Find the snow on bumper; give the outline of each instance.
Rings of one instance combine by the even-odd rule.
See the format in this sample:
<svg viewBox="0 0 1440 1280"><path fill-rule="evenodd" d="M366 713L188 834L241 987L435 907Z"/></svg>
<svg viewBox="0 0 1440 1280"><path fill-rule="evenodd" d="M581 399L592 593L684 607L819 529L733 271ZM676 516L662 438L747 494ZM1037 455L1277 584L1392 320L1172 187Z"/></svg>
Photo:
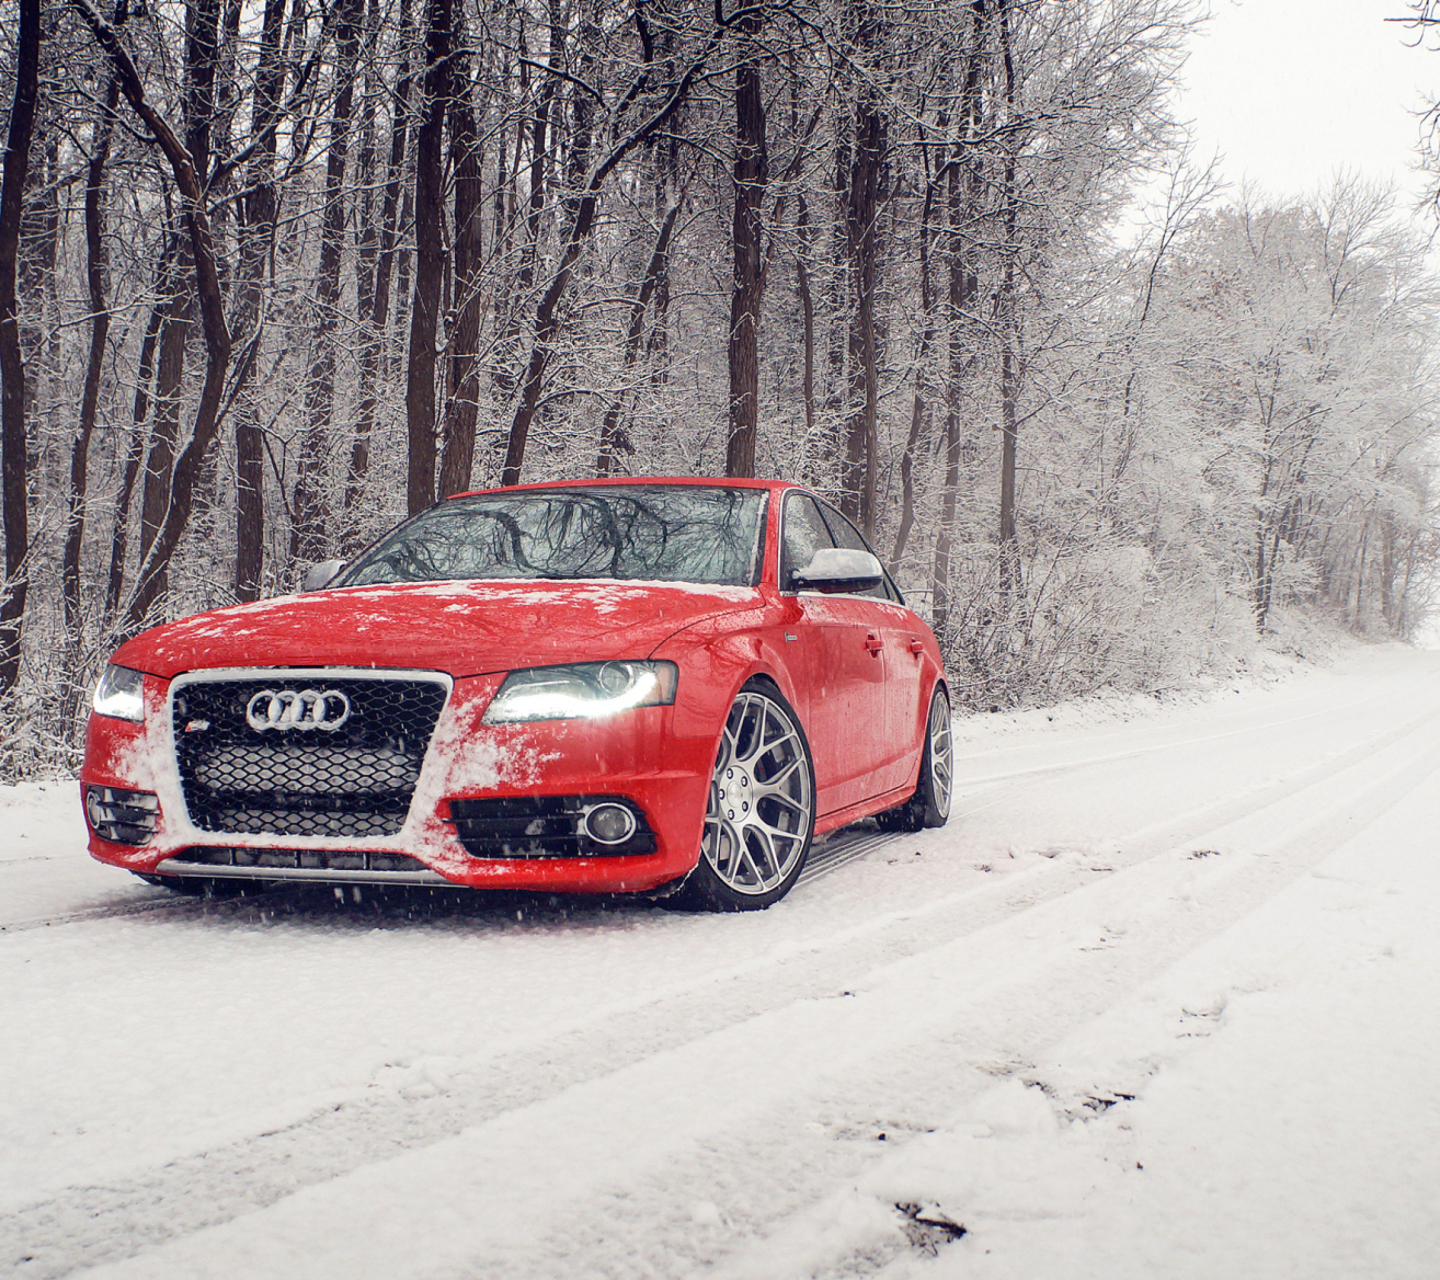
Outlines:
<svg viewBox="0 0 1440 1280"><path fill-rule="evenodd" d="M402 827L393 835L335 837L322 835L252 834L200 829L186 804L177 759L170 682L146 675L144 723L92 715L80 787L90 815L90 853L103 862L141 873L243 876L265 879L430 883L565 892L644 891L685 874L697 859L715 744L703 727L671 706L636 708L604 719L544 721L510 725L484 725L483 714L504 674L457 679L435 726ZM572 827L600 803L634 813L640 837L619 842L612 853L596 840L545 839L569 822ZM96 822L98 788L104 802L154 808L153 833L144 843L125 843L135 831ZM525 839L486 842L476 815L496 813L527 818L516 829Z"/></svg>

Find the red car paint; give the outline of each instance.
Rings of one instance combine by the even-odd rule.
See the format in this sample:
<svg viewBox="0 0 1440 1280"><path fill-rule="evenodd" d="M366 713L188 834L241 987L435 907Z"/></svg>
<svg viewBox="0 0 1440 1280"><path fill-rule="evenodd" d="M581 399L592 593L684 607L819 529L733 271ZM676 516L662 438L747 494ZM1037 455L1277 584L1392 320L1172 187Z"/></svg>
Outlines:
<svg viewBox="0 0 1440 1280"><path fill-rule="evenodd" d="M196 852L223 848L400 855L427 869L417 877L477 887L559 891L646 891L683 877L695 865L721 728L739 689L754 676L771 679L798 714L812 750L816 781L817 835L899 804L916 789L930 699L943 674L938 647L927 625L903 605L866 596L783 592L778 584L781 512L789 484L683 478L523 485L525 491L599 484L700 484L765 490L762 568L754 586L720 586L622 581L452 581L345 587L215 610L147 631L122 645L111 661L144 674L144 722L91 714L81 785L158 795L154 834L142 845L106 840L91 826L90 851L99 860L142 874L176 874ZM318 688L333 671L442 673L449 685L403 826L393 834L360 836L237 834L198 829L190 820L177 764L176 734L191 731L171 714L171 694L218 671L263 680L278 670L301 671ZM639 807L654 833L654 851L626 855L502 858L472 857L456 838L455 802L577 794L621 797ZM565 663L642 659L672 660L680 670L674 705L641 706L602 718L487 724L482 719L508 671ZM349 876L382 882L402 876Z"/></svg>

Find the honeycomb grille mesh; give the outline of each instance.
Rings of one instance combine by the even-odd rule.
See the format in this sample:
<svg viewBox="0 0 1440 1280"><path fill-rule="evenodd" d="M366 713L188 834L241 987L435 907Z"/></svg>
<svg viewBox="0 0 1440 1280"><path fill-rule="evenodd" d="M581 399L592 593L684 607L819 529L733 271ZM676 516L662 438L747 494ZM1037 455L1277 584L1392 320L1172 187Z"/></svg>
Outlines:
<svg viewBox="0 0 1440 1280"><path fill-rule="evenodd" d="M179 772L191 821L202 831L226 833L353 838L396 834L404 824L424 756L447 693L445 686L433 680L271 673L257 678L192 682L177 691L172 711ZM310 692L330 695L330 719L339 724L255 728L272 700L258 695L299 695Z"/></svg>

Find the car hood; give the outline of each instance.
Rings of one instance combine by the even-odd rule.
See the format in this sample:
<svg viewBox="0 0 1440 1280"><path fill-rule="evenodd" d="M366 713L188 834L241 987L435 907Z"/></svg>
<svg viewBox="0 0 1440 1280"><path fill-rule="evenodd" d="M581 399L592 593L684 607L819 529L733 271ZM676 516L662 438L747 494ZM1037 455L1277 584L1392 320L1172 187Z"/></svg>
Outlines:
<svg viewBox="0 0 1440 1280"><path fill-rule="evenodd" d="M760 595L754 588L608 581L431 583L334 589L213 610L149 630L127 642L113 655L115 663L168 679L185 671L216 668L302 666L396 667L446 671L455 677L573 661L645 657L676 631L716 615L755 607Z"/></svg>

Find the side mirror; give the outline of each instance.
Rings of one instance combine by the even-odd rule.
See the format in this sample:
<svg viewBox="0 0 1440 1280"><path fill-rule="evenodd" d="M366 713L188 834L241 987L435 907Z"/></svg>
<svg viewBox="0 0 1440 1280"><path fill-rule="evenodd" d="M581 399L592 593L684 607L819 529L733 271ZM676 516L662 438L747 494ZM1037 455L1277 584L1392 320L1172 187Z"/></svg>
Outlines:
<svg viewBox="0 0 1440 1280"><path fill-rule="evenodd" d="M301 588L302 592L310 592L322 589L332 581L344 567L346 562L341 558L327 560L311 565L305 574Z"/></svg>
<svg viewBox="0 0 1440 1280"><path fill-rule="evenodd" d="M865 592L880 585L884 576L881 564L874 555L866 551L842 548L824 548L816 551L809 565L792 572L790 586L795 589L810 589L828 594Z"/></svg>

